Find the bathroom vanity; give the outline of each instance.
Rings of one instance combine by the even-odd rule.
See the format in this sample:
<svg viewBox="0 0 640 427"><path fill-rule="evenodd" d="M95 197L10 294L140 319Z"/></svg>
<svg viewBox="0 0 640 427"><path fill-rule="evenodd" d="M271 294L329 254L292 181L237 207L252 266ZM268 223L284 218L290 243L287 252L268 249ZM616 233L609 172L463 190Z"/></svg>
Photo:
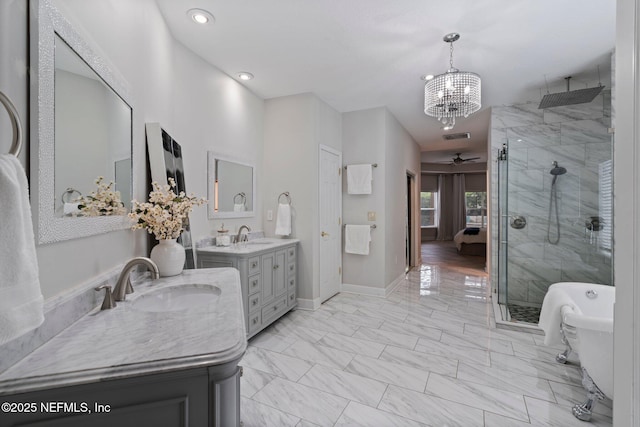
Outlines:
<svg viewBox="0 0 640 427"><path fill-rule="evenodd" d="M242 287L242 295L247 333L249 339L289 311L297 306L297 239L260 238L228 247L210 246L199 248L197 252L198 268L227 267L233 267L239 270Z"/></svg>
<svg viewBox="0 0 640 427"><path fill-rule="evenodd" d="M134 283L134 292L112 309L100 311L98 307L0 375L0 401L5 402L0 418L0 425L77 426L240 426L240 378L242 370L238 365L247 345L239 274L234 268L189 270L177 276Z"/></svg>

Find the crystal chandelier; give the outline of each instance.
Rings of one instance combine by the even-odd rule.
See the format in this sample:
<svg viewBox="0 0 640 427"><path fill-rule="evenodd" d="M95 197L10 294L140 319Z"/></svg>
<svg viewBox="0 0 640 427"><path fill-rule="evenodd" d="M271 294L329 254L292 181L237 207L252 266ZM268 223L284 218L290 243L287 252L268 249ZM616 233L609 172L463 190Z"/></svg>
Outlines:
<svg viewBox="0 0 640 427"><path fill-rule="evenodd" d="M450 45L450 68L444 73L436 76L426 82L425 87L425 96L424 111L426 115L436 118L444 124L444 130L453 129L456 117L467 117L481 108L481 81L480 76L472 72L460 71L453 67L453 43L461 37L458 33L451 33L444 36L443 40Z"/></svg>

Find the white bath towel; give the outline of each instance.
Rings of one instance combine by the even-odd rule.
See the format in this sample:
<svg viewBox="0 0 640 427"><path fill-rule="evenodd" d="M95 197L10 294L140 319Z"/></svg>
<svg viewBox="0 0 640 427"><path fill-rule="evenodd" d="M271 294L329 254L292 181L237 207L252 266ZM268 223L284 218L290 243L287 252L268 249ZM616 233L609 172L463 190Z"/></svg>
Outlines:
<svg viewBox="0 0 640 427"><path fill-rule="evenodd" d="M275 235L288 236L291 234L291 206L288 204L279 204L277 212Z"/></svg>
<svg viewBox="0 0 640 427"><path fill-rule="evenodd" d="M236 204L238 203L234 204L234 212L244 212L246 209L244 204Z"/></svg>
<svg viewBox="0 0 640 427"><path fill-rule="evenodd" d="M544 344L550 346L562 344L561 326L562 316L562 306L568 306L575 308L573 301L563 289L552 284L548 289L543 301L539 322L539 326L545 333Z"/></svg>
<svg viewBox="0 0 640 427"><path fill-rule="evenodd" d="M368 225L345 225L345 253L364 255L369 255L369 244L371 240L371 227Z"/></svg>
<svg viewBox="0 0 640 427"><path fill-rule="evenodd" d="M358 164L356 165L347 165L347 182L348 194L372 194L372 165L368 164Z"/></svg>
<svg viewBox="0 0 640 427"><path fill-rule="evenodd" d="M7 342L39 326L43 321L43 299L40 287L34 237L26 176L21 164L14 155L0 155L0 223L0 344Z"/></svg>

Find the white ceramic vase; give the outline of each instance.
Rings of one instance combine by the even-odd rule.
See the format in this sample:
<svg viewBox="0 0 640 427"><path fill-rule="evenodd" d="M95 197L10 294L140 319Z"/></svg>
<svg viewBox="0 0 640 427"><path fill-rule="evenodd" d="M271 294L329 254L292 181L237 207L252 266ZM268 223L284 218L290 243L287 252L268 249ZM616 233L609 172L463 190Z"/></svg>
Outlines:
<svg viewBox="0 0 640 427"><path fill-rule="evenodd" d="M166 240L160 240L158 245L154 246L151 251L150 258L156 263L161 277L174 276L180 274L183 270L186 257L184 247L177 242L177 239L168 239Z"/></svg>

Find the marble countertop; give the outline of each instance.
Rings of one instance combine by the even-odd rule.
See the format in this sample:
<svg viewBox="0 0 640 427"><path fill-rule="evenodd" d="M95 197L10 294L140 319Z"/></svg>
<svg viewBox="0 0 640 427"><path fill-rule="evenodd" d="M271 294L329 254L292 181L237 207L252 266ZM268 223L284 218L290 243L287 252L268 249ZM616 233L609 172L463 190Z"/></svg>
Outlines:
<svg viewBox="0 0 640 427"><path fill-rule="evenodd" d="M127 301L118 302L116 308L102 311L98 307L4 372L0 376L0 395L10 394L56 387L67 386L146 374L227 363L242 356L247 346L239 273L233 268L185 270L181 275L154 280L146 279L134 284L134 293L127 295ZM159 312L148 312L135 308L136 299L157 289L189 284L214 285L220 289L220 294L209 303L186 310Z"/></svg>
<svg viewBox="0 0 640 427"><path fill-rule="evenodd" d="M223 254L249 255L298 243L299 239L266 238L259 238L244 242L227 246L209 246L198 248L197 251L202 253Z"/></svg>

